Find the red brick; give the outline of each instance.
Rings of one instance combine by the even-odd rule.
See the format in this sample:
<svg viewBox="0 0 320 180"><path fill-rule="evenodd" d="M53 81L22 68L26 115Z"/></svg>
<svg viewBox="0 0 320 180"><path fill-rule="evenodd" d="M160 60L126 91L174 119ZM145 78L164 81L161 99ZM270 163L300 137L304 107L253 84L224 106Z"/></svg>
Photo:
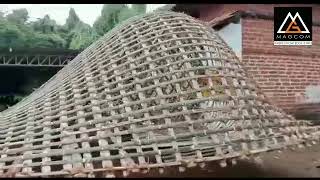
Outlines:
<svg viewBox="0 0 320 180"><path fill-rule="evenodd" d="M247 69L249 76L253 77L262 90L271 101L288 112L294 112L296 101L295 93L304 93L306 87L310 85L320 85L320 26L313 26L313 46L274 46L273 41L273 20L266 20L255 18L242 18L242 61L245 69ZM273 14L274 6L313 6L313 22L320 23L320 6L297 4L224 4L205 5L200 13L200 20L209 21L228 12L232 12L236 10L243 10Z"/></svg>

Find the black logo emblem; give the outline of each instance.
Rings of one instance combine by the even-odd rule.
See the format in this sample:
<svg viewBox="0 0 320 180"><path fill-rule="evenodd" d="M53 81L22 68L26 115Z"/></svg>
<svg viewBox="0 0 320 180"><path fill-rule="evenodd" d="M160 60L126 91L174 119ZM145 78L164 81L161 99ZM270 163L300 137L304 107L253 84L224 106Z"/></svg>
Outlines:
<svg viewBox="0 0 320 180"><path fill-rule="evenodd" d="M312 7L275 7L274 10L274 45L312 45Z"/></svg>

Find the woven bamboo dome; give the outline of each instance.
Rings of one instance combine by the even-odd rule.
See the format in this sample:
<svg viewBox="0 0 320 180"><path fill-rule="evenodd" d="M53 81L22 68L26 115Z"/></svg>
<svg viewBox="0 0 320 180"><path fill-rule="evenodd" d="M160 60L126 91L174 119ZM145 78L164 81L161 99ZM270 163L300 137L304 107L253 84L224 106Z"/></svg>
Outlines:
<svg viewBox="0 0 320 180"><path fill-rule="evenodd" d="M297 121L270 104L248 76L235 55L222 39L211 29L200 22L184 14L169 12L157 12L131 18L108 33L81 53L46 83L18 104L0 113L0 174L7 177L36 176L50 177L59 176L110 177L127 176L131 171L145 173L151 168L157 168L161 174L169 165L183 172L189 167L197 166L204 167L206 161L219 161L222 167L226 165L226 159L232 159L233 163L238 157L257 154L263 152L301 143L308 139L305 123Z"/></svg>

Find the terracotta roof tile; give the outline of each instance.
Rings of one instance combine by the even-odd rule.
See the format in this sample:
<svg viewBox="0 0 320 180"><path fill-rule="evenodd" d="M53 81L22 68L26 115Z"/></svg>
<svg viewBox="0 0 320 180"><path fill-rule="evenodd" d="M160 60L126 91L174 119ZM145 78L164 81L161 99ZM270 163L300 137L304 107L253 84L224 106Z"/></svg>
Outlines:
<svg viewBox="0 0 320 180"><path fill-rule="evenodd" d="M215 18L206 24L208 24L210 26L216 26L221 24L228 23L230 20L238 15L242 14L241 13L241 12L237 10L235 11L231 11L233 12L226 13L221 16Z"/></svg>

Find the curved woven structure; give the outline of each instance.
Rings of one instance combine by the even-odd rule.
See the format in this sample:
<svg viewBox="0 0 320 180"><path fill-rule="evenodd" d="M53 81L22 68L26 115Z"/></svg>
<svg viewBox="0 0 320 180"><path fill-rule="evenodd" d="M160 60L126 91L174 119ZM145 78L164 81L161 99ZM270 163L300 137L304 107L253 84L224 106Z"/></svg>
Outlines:
<svg viewBox="0 0 320 180"><path fill-rule="evenodd" d="M298 144L308 137L303 126L293 119L269 104L246 74L235 55L216 33L196 20L183 14L167 12L160 12L132 18L116 28L85 50L46 83L21 102L5 111L0 113L0 174L7 176L99 176L110 177L126 175L131 171L147 172L151 168L158 168L161 173L167 166L176 166L181 171L196 165L204 166L206 161L220 161L222 166L226 165L225 160L281 148L289 145Z"/></svg>

